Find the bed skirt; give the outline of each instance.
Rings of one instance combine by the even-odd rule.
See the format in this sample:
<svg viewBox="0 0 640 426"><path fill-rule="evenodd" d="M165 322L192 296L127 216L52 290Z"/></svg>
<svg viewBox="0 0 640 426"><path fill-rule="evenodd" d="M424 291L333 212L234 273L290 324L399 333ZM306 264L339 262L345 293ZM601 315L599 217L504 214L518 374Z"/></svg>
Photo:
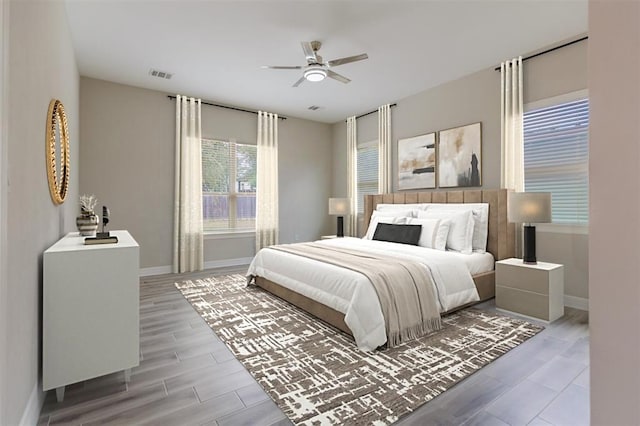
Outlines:
<svg viewBox="0 0 640 426"><path fill-rule="evenodd" d="M351 331L344 321L344 314L333 309L327 306L262 277L256 275L255 280L256 285L290 303L326 322L352 336ZM456 311L469 306L489 299L495 297L495 271L491 271L486 273L475 275L472 277L477 289L481 301L463 305L442 314L444 315Z"/></svg>

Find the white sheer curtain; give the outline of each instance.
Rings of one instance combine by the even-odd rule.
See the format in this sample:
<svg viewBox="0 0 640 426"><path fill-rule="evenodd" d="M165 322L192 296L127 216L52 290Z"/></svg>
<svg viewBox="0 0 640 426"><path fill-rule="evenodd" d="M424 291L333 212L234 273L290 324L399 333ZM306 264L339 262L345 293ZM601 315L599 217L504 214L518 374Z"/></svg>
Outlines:
<svg viewBox="0 0 640 426"><path fill-rule="evenodd" d="M349 236L358 237L357 226L358 221L357 204L357 132L356 117L352 116L347 118L347 178L348 182L347 195L350 200L350 213L347 220L348 226L347 228Z"/></svg>
<svg viewBox="0 0 640 426"><path fill-rule="evenodd" d="M523 83L522 56L501 63L501 187L514 190L518 192L524 191L524 164L523 111Z"/></svg>
<svg viewBox="0 0 640 426"><path fill-rule="evenodd" d="M203 270L203 232L202 209L202 174L201 151L201 100L177 95L176 100L176 129L175 162L174 235L173 273L178 273Z"/></svg>
<svg viewBox="0 0 640 426"><path fill-rule="evenodd" d="M379 106L378 111L378 136L379 156L378 179L378 192L382 194L392 192L391 165L391 115L390 104Z"/></svg>
<svg viewBox="0 0 640 426"><path fill-rule="evenodd" d="M257 185L256 208L256 252L262 248L278 243L278 144L278 115L260 111L258 115L257 158Z"/></svg>

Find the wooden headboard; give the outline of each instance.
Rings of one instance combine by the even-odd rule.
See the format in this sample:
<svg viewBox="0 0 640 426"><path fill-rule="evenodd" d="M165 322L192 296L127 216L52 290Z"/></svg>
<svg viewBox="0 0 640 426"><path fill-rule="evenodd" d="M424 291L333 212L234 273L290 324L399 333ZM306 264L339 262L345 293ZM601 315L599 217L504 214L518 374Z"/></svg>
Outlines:
<svg viewBox="0 0 640 426"><path fill-rule="evenodd" d="M364 202L364 232L368 227L371 215L378 204L433 203L489 203L489 216L487 250L498 260L515 257L515 225L507 220L507 189L493 189L491 190L471 190L424 192L407 192L373 195L366 195Z"/></svg>

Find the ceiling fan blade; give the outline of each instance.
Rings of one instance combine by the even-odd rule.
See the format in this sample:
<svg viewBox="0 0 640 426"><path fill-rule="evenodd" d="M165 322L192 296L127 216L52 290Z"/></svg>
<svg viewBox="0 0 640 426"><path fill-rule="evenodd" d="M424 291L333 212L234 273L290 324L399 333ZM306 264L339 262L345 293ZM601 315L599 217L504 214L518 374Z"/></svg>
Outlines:
<svg viewBox="0 0 640 426"><path fill-rule="evenodd" d="M300 66L261 66L261 68L266 69L301 69L304 67Z"/></svg>
<svg viewBox="0 0 640 426"><path fill-rule="evenodd" d="M351 80L331 70L327 70L327 76L343 83L349 83Z"/></svg>
<svg viewBox="0 0 640 426"><path fill-rule="evenodd" d="M337 59L326 62L328 66L333 67L349 63L363 60L368 59L368 56L365 52L364 54L356 55Z"/></svg>
<svg viewBox="0 0 640 426"><path fill-rule="evenodd" d="M298 87L304 80L305 82L305 78L304 76L299 79L299 80L294 83L292 87Z"/></svg>
<svg viewBox="0 0 640 426"><path fill-rule="evenodd" d="M316 53L313 48L311 42L301 42L302 48L303 50L308 63L318 63Z"/></svg>

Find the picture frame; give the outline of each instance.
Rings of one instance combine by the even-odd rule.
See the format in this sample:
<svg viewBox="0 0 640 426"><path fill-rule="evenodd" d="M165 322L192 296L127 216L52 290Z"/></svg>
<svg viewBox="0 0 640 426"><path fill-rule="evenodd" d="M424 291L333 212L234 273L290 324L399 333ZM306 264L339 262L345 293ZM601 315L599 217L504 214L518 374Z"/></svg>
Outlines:
<svg viewBox="0 0 640 426"><path fill-rule="evenodd" d="M436 138L436 132L398 140L398 190L421 189L436 188L437 149Z"/></svg>
<svg viewBox="0 0 640 426"><path fill-rule="evenodd" d="M471 124L440 131L438 139L438 183L440 188L453 187L478 187L482 185L482 142L481 138L482 132L481 122Z"/></svg>

